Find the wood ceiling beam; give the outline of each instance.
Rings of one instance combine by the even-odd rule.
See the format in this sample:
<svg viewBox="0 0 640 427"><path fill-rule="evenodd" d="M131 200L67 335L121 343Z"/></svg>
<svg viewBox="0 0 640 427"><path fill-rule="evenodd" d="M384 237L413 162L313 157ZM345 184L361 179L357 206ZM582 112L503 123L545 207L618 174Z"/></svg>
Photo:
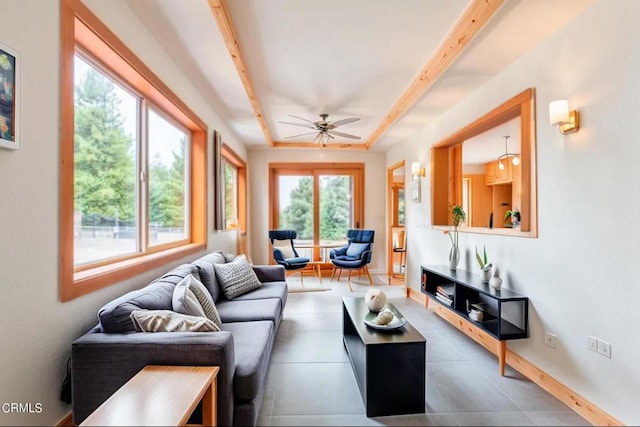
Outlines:
<svg viewBox="0 0 640 427"><path fill-rule="evenodd" d="M317 149L321 148L318 143L302 142L274 142L274 148L296 148ZM355 144L333 142L335 143L329 143L323 148L330 149L355 150L362 151L366 151L367 149L366 145L361 143Z"/></svg>
<svg viewBox="0 0 640 427"><path fill-rule="evenodd" d="M232 23L225 0L208 0L209 6L216 20L221 33L241 80L254 111L254 113L263 131L266 140L269 146L274 146L274 142L261 112L259 104L245 63L239 45L237 35Z"/></svg>
<svg viewBox="0 0 640 427"><path fill-rule="evenodd" d="M462 16L456 23L435 54L430 58L417 76L392 107L380 124L366 142L366 148L370 149L391 126L397 120L434 84L461 53L470 42L503 4L505 0L472 0Z"/></svg>

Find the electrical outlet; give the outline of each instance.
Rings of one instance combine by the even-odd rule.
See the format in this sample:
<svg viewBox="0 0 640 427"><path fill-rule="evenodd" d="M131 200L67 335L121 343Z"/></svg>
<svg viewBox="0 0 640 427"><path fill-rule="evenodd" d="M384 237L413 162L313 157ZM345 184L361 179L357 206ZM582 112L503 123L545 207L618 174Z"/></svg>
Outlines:
<svg viewBox="0 0 640 427"><path fill-rule="evenodd" d="M557 335L547 331L546 333L545 331L545 344L550 347L555 349L557 344Z"/></svg>
<svg viewBox="0 0 640 427"><path fill-rule="evenodd" d="M588 346L589 350L596 352L598 352L598 339L592 336L588 336Z"/></svg>
<svg viewBox="0 0 640 427"><path fill-rule="evenodd" d="M611 358L611 345L607 342L600 340L598 340L598 353L599 353L606 357Z"/></svg>

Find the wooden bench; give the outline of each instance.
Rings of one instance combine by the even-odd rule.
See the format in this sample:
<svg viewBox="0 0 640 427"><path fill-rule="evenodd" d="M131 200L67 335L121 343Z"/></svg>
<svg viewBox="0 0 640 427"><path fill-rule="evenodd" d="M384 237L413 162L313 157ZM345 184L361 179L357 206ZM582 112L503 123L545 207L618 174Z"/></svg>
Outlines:
<svg viewBox="0 0 640 427"><path fill-rule="evenodd" d="M79 426L149 426L153 425L174 426L184 426L200 401L203 403L203 426L215 426L217 421L216 404L218 367L194 366L157 366L147 365L82 422Z"/></svg>

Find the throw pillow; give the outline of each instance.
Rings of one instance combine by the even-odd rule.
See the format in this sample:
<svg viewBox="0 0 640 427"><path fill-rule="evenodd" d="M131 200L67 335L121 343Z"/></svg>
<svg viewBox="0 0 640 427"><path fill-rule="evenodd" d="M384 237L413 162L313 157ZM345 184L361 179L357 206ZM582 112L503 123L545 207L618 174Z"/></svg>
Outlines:
<svg viewBox="0 0 640 427"><path fill-rule="evenodd" d="M225 261L226 263L231 262L235 259L236 255L229 253L228 253L224 255Z"/></svg>
<svg viewBox="0 0 640 427"><path fill-rule="evenodd" d="M176 285L173 295L172 303L173 311L184 314L194 316L205 317L214 322L219 329L222 325L222 323L212 298L205 286L191 274Z"/></svg>
<svg viewBox="0 0 640 427"><path fill-rule="evenodd" d="M137 332L215 332L220 330L212 321L204 317L191 316L167 310L134 310L130 316Z"/></svg>
<svg viewBox="0 0 640 427"><path fill-rule="evenodd" d="M273 244L273 247L279 249L282 253L283 256L285 260L288 259L295 258L296 256L289 240L275 240Z"/></svg>
<svg viewBox="0 0 640 427"><path fill-rule="evenodd" d="M221 287L222 291L226 298L230 300L262 286L262 284L257 277L251 265L247 260L245 255L239 255L231 262L224 264L215 264L214 267L218 281Z"/></svg>
<svg viewBox="0 0 640 427"><path fill-rule="evenodd" d="M346 252L347 257L348 256L355 257L360 257L362 253L366 250L369 244L367 243L351 243L348 248Z"/></svg>

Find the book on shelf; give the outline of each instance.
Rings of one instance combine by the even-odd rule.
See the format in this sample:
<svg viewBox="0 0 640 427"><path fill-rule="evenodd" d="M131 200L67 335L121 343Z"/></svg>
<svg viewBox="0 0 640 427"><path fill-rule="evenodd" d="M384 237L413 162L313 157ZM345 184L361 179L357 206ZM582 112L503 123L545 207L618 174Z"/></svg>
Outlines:
<svg viewBox="0 0 640 427"><path fill-rule="evenodd" d="M446 298L452 300L453 300L453 295L445 294L439 291L436 291L436 295L443 296L441 297Z"/></svg>
<svg viewBox="0 0 640 427"><path fill-rule="evenodd" d="M449 306L453 306L453 299L447 298L449 297L444 296L437 292L435 296L437 300Z"/></svg>
<svg viewBox="0 0 640 427"><path fill-rule="evenodd" d="M454 291L454 285L450 284L452 285L438 285L436 289L436 293L438 293L451 299L453 299Z"/></svg>
<svg viewBox="0 0 640 427"><path fill-rule="evenodd" d="M473 303L469 301L467 301L467 310L474 309L477 311L481 311L482 312L486 311L487 305L486 303L480 302Z"/></svg>

